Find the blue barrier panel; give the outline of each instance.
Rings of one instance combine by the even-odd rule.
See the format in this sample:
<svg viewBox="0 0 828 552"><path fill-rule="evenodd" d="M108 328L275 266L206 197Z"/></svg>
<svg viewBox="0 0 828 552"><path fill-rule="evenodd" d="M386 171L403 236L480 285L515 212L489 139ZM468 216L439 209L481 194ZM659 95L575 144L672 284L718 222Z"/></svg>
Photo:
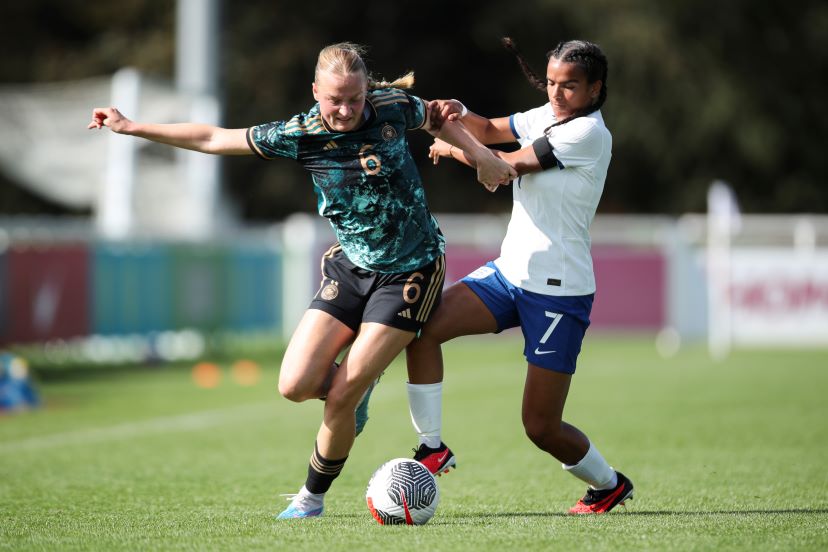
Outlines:
<svg viewBox="0 0 828 552"><path fill-rule="evenodd" d="M178 245L171 248L172 260L172 289L173 321L176 328L193 328L207 331L218 330L226 327L226 272L223 267L227 261L227 252L224 248L212 245Z"/></svg>
<svg viewBox="0 0 828 552"><path fill-rule="evenodd" d="M95 246L91 295L92 299L93 332L104 335L145 333L170 329L172 325L172 292L170 256L166 247L157 245L100 243Z"/></svg>
<svg viewBox="0 0 828 552"><path fill-rule="evenodd" d="M194 328L206 331L219 330L278 330L282 322L281 270L282 260L279 252L265 246L253 245L234 246L227 248L214 245L147 245L131 243L99 243L94 249L90 295L94 334L106 335L141 334L171 329Z"/></svg>
<svg viewBox="0 0 828 552"><path fill-rule="evenodd" d="M241 246L230 252L227 267L227 322L230 328L235 330L276 329L281 328L281 262L281 254L269 248L263 247Z"/></svg>

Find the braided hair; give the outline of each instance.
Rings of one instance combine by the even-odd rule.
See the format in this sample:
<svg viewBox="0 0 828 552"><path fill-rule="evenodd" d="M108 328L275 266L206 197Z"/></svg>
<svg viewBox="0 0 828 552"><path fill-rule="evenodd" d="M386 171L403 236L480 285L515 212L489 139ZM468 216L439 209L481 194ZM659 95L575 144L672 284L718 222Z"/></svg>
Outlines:
<svg viewBox="0 0 828 552"><path fill-rule="evenodd" d="M338 74L363 73L366 77L368 90L391 87L395 88L406 89L413 87L414 83L414 73L410 72L392 81L376 80L368 71L362 57L366 52L366 47L353 43L343 42L330 45L322 49L319 54L315 72L316 79L321 71L326 71Z"/></svg>
<svg viewBox="0 0 828 552"><path fill-rule="evenodd" d="M607 95L607 85L608 63L606 57L598 45L590 42L579 40L572 40L558 43L556 47L547 53L547 60L553 59L578 65L586 75L588 84L601 80L602 84L599 95L596 101L584 109L550 126L549 128L564 124L578 117L588 115L600 109L606 101ZM511 38L506 37L502 39L502 43L507 50L514 54L521 68L532 86L542 91L546 90L547 82L546 78L540 78L526 61Z"/></svg>

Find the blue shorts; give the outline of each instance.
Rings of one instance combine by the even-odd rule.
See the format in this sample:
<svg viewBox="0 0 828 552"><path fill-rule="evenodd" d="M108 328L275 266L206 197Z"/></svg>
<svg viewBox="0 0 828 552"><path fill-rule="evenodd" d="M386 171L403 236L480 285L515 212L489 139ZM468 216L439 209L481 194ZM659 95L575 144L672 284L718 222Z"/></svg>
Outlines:
<svg viewBox="0 0 828 552"><path fill-rule="evenodd" d="M576 362L586 330L590 323L589 317L593 301L594 294L582 296L554 296L535 293L514 286L504 278L492 261L460 280L481 299L497 321L498 333L506 329L520 326L525 339L524 354L528 362L553 371L568 374L575 373Z"/></svg>

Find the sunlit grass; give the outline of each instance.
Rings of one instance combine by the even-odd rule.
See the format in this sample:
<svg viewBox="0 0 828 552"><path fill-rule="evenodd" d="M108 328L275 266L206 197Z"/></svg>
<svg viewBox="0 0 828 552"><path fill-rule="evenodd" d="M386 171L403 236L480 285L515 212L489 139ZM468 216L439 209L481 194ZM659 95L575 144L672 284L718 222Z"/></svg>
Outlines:
<svg viewBox="0 0 828 552"><path fill-rule="evenodd" d="M657 356L651 339L587 337L565 416L589 435L610 462L633 479L637 491L627 510L601 517L573 518L564 514L585 488L525 438L519 417L525 370L520 343L511 336L459 340L446 347L444 438L458 455L458 469L439 479L442 501L433 520L424 527L381 527L374 522L364 504L364 489L373 470L387 459L408 455L416 442L407 413L404 366L398 361L387 372L372 398L369 423L327 498L325 517L301 522L277 522L271 517L287 504L278 494L295 492L303 482L323 404L316 400L297 405L277 396L277 358L264 359L262 377L255 385L239 385L228 362L219 362L220 376L214 388L195 385L190 366L139 369L40 384L44 407L38 411L0 417L0 549L113 550L393 549L397 550L608 549L825 549L828 545L828 409L823 395L828 387L828 353L821 351L737 351L726 363L713 363L702 348L688 348L669 360Z"/></svg>

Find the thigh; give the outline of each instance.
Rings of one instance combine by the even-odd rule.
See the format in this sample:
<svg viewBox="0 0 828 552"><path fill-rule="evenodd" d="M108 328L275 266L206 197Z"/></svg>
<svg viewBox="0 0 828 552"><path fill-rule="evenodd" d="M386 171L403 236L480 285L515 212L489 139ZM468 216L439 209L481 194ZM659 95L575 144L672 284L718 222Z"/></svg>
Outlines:
<svg viewBox="0 0 828 552"><path fill-rule="evenodd" d="M441 303L420 333L417 339L413 340L406 350L406 359L409 382L413 384L425 384L436 383L443 380L443 362L441 344L458 336L490 333L496 331L497 324L493 316L481 299L465 284L458 282L444 291Z"/></svg>
<svg viewBox="0 0 828 552"><path fill-rule="evenodd" d="M496 322L496 327L493 331L499 332L503 330L517 326L520 321L515 301L515 295L519 290L504 278L493 262L489 262L484 266L479 268L460 280L479 298Z"/></svg>
<svg viewBox="0 0 828 552"><path fill-rule="evenodd" d="M457 282L443 292L442 302L423 329L421 335L422 337L442 343L459 336L491 333L497 331L498 326L494 316L482 299L467 285L462 282Z"/></svg>
<svg viewBox="0 0 828 552"><path fill-rule="evenodd" d="M346 356L335 375L328 396L328 403L339 405L352 411L371 382L378 377L410 342L416 333L377 323L363 323Z"/></svg>
<svg viewBox="0 0 828 552"><path fill-rule="evenodd" d="M304 314L291 338L282 361L280 373L280 386L289 384L308 389L317 389L322 384L329 373L331 365L340 353L354 338L355 332L346 325L328 313L317 309L308 309Z"/></svg>

